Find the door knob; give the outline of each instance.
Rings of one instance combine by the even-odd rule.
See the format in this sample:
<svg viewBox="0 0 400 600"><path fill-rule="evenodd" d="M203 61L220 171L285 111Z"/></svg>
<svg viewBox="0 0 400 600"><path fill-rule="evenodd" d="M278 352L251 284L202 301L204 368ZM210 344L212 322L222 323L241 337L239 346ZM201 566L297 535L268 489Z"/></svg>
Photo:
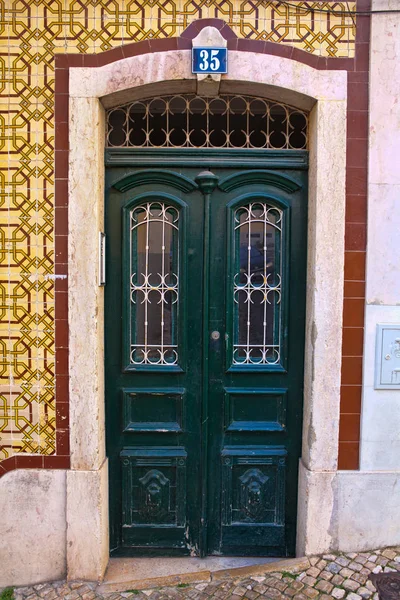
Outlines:
<svg viewBox="0 0 400 600"><path fill-rule="evenodd" d="M214 340L218 340L220 337L220 332L215 330L211 334L211 339Z"/></svg>

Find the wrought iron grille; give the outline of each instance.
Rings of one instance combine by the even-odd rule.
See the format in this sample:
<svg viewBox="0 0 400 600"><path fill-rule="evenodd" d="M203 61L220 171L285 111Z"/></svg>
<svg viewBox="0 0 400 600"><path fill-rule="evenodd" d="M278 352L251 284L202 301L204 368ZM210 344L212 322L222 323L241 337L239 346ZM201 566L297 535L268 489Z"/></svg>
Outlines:
<svg viewBox="0 0 400 600"><path fill-rule="evenodd" d="M119 147L216 148L302 149L307 149L308 135L308 116L306 112L283 104L257 97L238 95L223 95L216 97L201 97L193 94L157 97L145 100L138 100L126 105L109 110L107 114L107 135L106 144L108 148Z"/></svg>
<svg viewBox="0 0 400 600"><path fill-rule="evenodd" d="M178 360L177 329L179 285L179 211L174 207L161 202L150 202L130 210L130 304L129 308L131 327L130 362L136 365L176 365Z"/></svg>
<svg viewBox="0 0 400 600"><path fill-rule="evenodd" d="M234 332L233 365L273 365L279 363L281 356L281 270L283 210L260 202L254 202L237 208L234 217L235 234L234 238L235 274L233 279L234 313Z"/></svg>

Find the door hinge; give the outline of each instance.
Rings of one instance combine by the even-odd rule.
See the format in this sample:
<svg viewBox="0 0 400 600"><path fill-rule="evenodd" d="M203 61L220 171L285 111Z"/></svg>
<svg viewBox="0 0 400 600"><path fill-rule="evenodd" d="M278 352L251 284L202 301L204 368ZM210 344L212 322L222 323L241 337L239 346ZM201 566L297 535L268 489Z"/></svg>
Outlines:
<svg viewBox="0 0 400 600"><path fill-rule="evenodd" d="M106 283L106 271L105 256L106 234L102 232L99 232L99 250L98 257L99 255L98 276L98 285L103 287Z"/></svg>

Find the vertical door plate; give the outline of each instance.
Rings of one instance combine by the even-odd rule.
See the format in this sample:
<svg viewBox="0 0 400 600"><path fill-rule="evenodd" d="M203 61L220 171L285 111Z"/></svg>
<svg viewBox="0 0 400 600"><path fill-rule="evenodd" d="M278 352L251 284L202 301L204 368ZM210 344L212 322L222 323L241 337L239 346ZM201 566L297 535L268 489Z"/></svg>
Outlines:
<svg viewBox="0 0 400 600"><path fill-rule="evenodd" d="M106 280L105 252L106 234L102 232L99 232L99 245L98 256L99 260L98 269L98 286L105 286Z"/></svg>

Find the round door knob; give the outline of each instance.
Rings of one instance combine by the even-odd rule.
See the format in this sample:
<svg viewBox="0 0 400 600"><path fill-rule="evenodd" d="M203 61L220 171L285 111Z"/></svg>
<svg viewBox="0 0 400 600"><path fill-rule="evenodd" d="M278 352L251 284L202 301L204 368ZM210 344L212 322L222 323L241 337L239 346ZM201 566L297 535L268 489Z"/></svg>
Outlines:
<svg viewBox="0 0 400 600"><path fill-rule="evenodd" d="M214 340L218 340L220 337L220 332L218 331L213 331L211 334L211 339Z"/></svg>

